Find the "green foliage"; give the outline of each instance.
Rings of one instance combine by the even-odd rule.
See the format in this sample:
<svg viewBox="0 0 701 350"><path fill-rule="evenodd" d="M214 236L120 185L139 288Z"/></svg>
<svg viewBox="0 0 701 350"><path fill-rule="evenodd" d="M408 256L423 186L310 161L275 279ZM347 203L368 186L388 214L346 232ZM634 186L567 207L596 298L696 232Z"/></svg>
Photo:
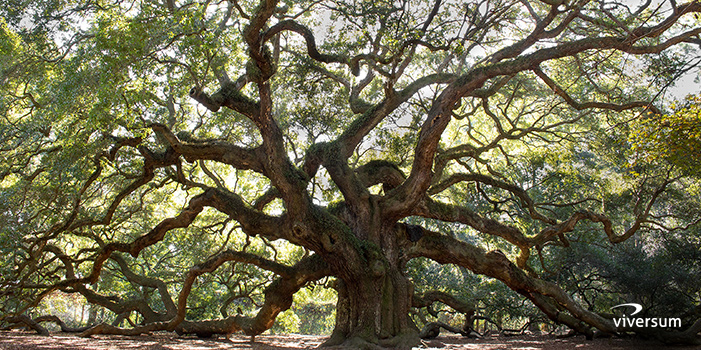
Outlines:
<svg viewBox="0 0 701 350"><path fill-rule="evenodd" d="M697 302L697 282L700 277L698 236L696 232L685 235L666 235L656 232L639 239L612 247L595 244L591 240L596 241L595 237L584 238L573 243L573 249L567 252L551 250L548 254L548 264L546 268L552 280L564 285L579 300L589 308L603 310L615 305L626 302L634 302L645 305L645 315L663 317L683 317L684 324L694 323L695 318L687 313Z"/></svg>
<svg viewBox="0 0 701 350"><path fill-rule="evenodd" d="M685 100L671 106L673 113L661 115L648 114L640 118L633 130L630 137L638 162L652 162L662 159L688 172L698 175L701 162L701 97L696 95L689 95Z"/></svg>
<svg viewBox="0 0 701 350"><path fill-rule="evenodd" d="M334 290L318 283L307 287L295 294L294 302L293 306L278 317L275 325L271 330L275 332L307 334L330 334L333 329L335 320L336 294Z"/></svg>

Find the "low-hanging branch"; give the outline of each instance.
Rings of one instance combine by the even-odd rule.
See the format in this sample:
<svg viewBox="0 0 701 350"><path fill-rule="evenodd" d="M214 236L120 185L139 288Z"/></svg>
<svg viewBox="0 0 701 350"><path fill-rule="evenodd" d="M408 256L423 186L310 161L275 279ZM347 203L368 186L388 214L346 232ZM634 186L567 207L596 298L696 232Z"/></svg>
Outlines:
<svg viewBox="0 0 701 350"><path fill-rule="evenodd" d="M201 336L210 336L214 334L230 334L237 331L242 331L246 334L253 336L260 334L272 326L277 315L291 306L292 302L292 295L309 282L317 280L330 275L330 270L319 256L313 255L303 259L293 266L286 266L250 253L227 250L190 269L186 276L178 298L177 313L171 320L150 323L132 328L121 328L102 323L83 331L80 336L87 337L99 334L137 335L160 330L168 330L175 331L181 334L197 334ZM241 315L237 315L216 320L186 321L187 299L198 276L212 272L228 261L233 261L251 264L278 274L279 278L273 281L265 290L265 302L253 318Z"/></svg>
<svg viewBox="0 0 701 350"><path fill-rule="evenodd" d="M512 289L530 299L544 311L554 321L563 323L584 334L592 334L591 330L580 319L607 333L615 333L616 329L612 322L603 318L597 314L585 310L554 284L536 278L530 277L515 265L509 261L507 257L499 251L486 252L481 249L458 240L438 233L425 230L424 236L412 249L411 255L426 257L441 263L449 263L464 267L476 273L499 279ZM565 308L570 314L560 312L555 305L559 305Z"/></svg>

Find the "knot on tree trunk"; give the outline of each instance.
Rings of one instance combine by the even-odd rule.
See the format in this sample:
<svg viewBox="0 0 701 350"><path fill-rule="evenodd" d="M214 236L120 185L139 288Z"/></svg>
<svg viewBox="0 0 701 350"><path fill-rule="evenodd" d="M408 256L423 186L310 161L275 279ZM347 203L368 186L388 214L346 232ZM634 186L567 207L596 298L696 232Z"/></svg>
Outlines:
<svg viewBox="0 0 701 350"><path fill-rule="evenodd" d="M357 168L355 171L358 178L365 187L369 187L378 184L382 184L384 192L386 193L398 186L407 178L395 163L383 160L373 160Z"/></svg>

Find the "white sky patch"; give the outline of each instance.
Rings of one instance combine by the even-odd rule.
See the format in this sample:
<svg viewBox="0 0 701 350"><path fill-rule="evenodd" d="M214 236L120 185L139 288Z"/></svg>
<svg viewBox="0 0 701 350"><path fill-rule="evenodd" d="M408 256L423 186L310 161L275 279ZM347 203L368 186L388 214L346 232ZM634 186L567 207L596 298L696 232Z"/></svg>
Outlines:
<svg viewBox="0 0 701 350"><path fill-rule="evenodd" d="M332 24L331 17L331 11L327 9L318 9L315 15L319 21L319 25L317 25L312 28L314 33L314 37L323 40L327 36Z"/></svg>
<svg viewBox="0 0 701 350"><path fill-rule="evenodd" d="M680 100L684 99L687 95L692 94L697 94L701 93L701 83L699 80L699 74L701 71L697 68L681 77L675 84L675 85L669 88L665 96L670 99Z"/></svg>

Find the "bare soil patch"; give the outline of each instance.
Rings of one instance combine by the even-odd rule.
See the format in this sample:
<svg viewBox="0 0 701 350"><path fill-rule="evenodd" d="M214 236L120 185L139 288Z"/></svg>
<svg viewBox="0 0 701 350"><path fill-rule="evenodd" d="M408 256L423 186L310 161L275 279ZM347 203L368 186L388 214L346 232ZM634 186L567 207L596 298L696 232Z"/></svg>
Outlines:
<svg viewBox="0 0 701 350"><path fill-rule="evenodd" d="M115 336L97 336L90 338L80 338L73 334L55 333L48 337L39 336L33 333L14 331L0 332L0 349L7 350L117 350L141 349L154 350L207 350L214 349L241 350L245 349L268 350L274 349L287 350L315 348L328 338L324 336L291 334L287 335L263 335L255 338L255 342L251 342L249 337L234 334L229 339L223 338L201 339L194 337L183 337L170 333L158 333L137 337ZM588 350L652 350L663 349L694 350L701 349L701 346L672 347L653 341L646 341L638 339L624 339L618 338L587 340L583 337L576 337L561 339L547 335L523 335L510 337L498 336L490 336L480 339L468 339L458 336L442 336L431 341L426 341L419 349L469 349L492 350L561 350L565 349Z"/></svg>

